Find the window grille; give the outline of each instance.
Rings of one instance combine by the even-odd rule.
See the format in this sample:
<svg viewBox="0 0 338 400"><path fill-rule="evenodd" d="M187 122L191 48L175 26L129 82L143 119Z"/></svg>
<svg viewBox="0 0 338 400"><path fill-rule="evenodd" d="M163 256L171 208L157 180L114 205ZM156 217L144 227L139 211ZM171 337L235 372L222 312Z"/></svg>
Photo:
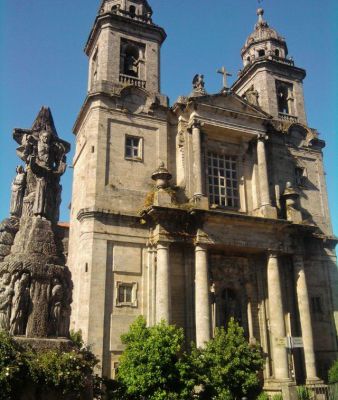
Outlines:
<svg viewBox="0 0 338 400"><path fill-rule="evenodd" d="M237 173L237 157L235 156L221 155L214 152L208 152L208 177L209 199L210 203L213 204L224 207L239 208L238 174Z"/></svg>

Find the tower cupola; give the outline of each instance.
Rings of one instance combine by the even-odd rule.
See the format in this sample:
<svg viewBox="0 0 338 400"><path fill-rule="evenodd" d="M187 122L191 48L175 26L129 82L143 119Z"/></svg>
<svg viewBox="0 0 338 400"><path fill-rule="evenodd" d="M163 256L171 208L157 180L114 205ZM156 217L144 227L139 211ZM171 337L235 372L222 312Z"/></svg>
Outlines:
<svg viewBox="0 0 338 400"><path fill-rule="evenodd" d="M101 14L105 13L110 12L136 20L151 23L151 19L153 12L147 0L103 0L100 9Z"/></svg>
<svg viewBox="0 0 338 400"><path fill-rule="evenodd" d="M236 81L231 88L235 93L241 96L254 105L259 106L266 112L275 118L306 124L306 120L303 91L303 80L306 75L305 70L296 66L293 60L288 57L288 49L285 39L274 29L270 27L267 21L263 18L264 10L261 8L257 9L258 20L255 25L254 30L247 39L241 51L241 56L243 61L244 67L239 73Z"/></svg>
<svg viewBox="0 0 338 400"><path fill-rule="evenodd" d="M253 31L248 37L242 49L241 54L244 66L246 66L258 59L269 58L280 60L286 59L288 52L287 46L284 38L278 34L276 30L270 27L268 23L263 19L264 11L261 7L257 10L258 20Z"/></svg>

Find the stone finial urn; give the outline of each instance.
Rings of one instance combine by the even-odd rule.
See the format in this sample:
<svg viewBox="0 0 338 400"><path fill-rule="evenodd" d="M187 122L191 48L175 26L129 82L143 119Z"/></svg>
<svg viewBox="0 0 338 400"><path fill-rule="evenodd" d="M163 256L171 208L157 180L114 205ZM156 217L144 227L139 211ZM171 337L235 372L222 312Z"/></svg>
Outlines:
<svg viewBox="0 0 338 400"><path fill-rule="evenodd" d="M163 162L161 162L157 170L154 171L151 177L155 182L157 190L158 189L164 189L168 187L169 187L169 181L171 180L172 176L171 174L165 166Z"/></svg>
<svg viewBox="0 0 338 400"><path fill-rule="evenodd" d="M299 194L294 188L291 183L292 182L287 182L286 187L282 195L282 197L285 202L286 214L287 220L291 221L295 223L300 223L302 220L302 216L299 205L299 199L300 195Z"/></svg>

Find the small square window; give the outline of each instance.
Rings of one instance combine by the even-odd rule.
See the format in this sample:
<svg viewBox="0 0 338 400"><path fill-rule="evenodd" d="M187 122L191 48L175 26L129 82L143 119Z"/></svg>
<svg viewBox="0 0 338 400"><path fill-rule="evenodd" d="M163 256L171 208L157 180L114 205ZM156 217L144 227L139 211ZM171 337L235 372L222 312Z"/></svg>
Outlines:
<svg viewBox="0 0 338 400"><path fill-rule="evenodd" d="M116 306L120 307L125 306L133 307L137 307L137 283L135 282L131 283L117 282L116 285Z"/></svg>
<svg viewBox="0 0 338 400"><path fill-rule="evenodd" d="M141 161L143 157L142 151L142 147L143 141L141 137L136 137L127 135L125 141L125 158L131 160Z"/></svg>

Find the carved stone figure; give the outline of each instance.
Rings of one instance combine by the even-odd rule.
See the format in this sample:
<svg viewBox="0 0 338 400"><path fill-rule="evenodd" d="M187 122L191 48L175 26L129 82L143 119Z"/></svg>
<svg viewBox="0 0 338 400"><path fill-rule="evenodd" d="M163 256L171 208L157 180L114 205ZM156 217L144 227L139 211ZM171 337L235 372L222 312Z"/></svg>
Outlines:
<svg viewBox="0 0 338 400"><path fill-rule="evenodd" d="M57 337L59 334L61 322L61 319L62 301L64 297L64 292L59 280L54 278L53 283L51 297L51 323L52 333L54 333Z"/></svg>
<svg viewBox="0 0 338 400"><path fill-rule="evenodd" d="M65 156L70 147L68 143L58 138L49 109L42 108L31 130L15 129L13 134L15 139L20 145L17 151L18 155L27 164L27 178L25 194L23 201L23 216L30 216L34 215L40 217L56 222L56 217L58 217L58 209L60 201L60 187L59 183L60 177L65 171L66 167L66 160Z"/></svg>
<svg viewBox="0 0 338 400"><path fill-rule="evenodd" d="M30 282L30 275L27 273L23 273L20 279L15 282L14 289L14 295L12 303L11 317L10 324L10 333L13 335L24 335L28 316L28 309L30 301L30 290L29 286Z"/></svg>
<svg viewBox="0 0 338 400"><path fill-rule="evenodd" d="M192 83L193 87L193 91L192 96L195 95L205 95L206 93L205 88L204 75L196 74L193 79Z"/></svg>
<svg viewBox="0 0 338 400"><path fill-rule="evenodd" d="M25 188L26 180L26 175L23 167L19 165L16 169L17 175L12 184L12 190L10 206L10 214L15 216L20 217L22 212L23 200Z"/></svg>
<svg viewBox="0 0 338 400"><path fill-rule="evenodd" d="M254 89L254 86L251 86L245 93L245 97L248 102L253 105L258 106L259 106L259 101L258 103L259 95L258 91Z"/></svg>
<svg viewBox="0 0 338 400"><path fill-rule="evenodd" d="M0 281L0 331L9 331L10 323L11 308L12 300L14 293L14 291L12 287L11 276L9 273L4 273Z"/></svg>

